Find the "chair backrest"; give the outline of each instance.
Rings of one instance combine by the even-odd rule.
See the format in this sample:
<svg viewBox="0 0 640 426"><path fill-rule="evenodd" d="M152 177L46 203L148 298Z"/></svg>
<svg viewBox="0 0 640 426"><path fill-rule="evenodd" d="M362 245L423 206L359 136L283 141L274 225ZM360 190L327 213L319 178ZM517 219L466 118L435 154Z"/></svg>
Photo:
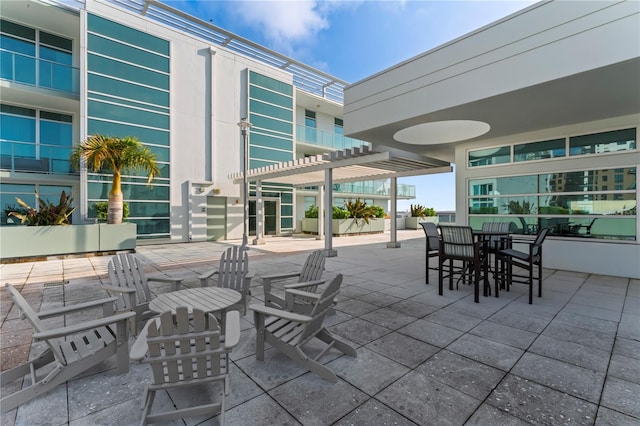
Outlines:
<svg viewBox="0 0 640 426"><path fill-rule="evenodd" d="M147 335L148 355L144 362L150 364L154 385L175 384L185 381L192 383L226 374L226 360L225 351L220 342L221 334L219 325L215 317L198 309L193 309L191 318L186 307L178 307L174 318L171 312L165 312L161 314L159 322L151 321L149 325Z"/></svg>
<svg viewBox="0 0 640 426"><path fill-rule="evenodd" d="M532 248L532 255L535 256L539 256L541 248L542 245L548 233L551 229L551 227L545 227L540 230L534 241Z"/></svg>
<svg viewBox="0 0 640 426"><path fill-rule="evenodd" d="M509 233L511 228L511 222L484 222L482 225L482 231L491 232L498 232ZM502 237L501 235L494 235L489 237L489 241L494 242L500 241Z"/></svg>
<svg viewBox="0 0 640 426"><path fill-rule="evenodd" d="M245 278L249 270L247 249L242 246L232 246L222 253L218 269L218 287L228 288L242 292L244 289Z"/></svg>
<svg viewBox="0 0 640 426"><path fill-rule="evenodd" d="M313 281L321 279L325 266L325 256L323 250L316 250L310 253L305 262L301 271L298 282L304 282Z"/></svg>
<svg viewBox="0 0 640 426"><path fill-rule="evenodd" d="M442 240L442 252L445 256L460 258L473 258L474 254L474 246L472 229L467 226L441 225L439 227L441 232Z"/></svg>
<svg viewBox="0 0 640 426"><path fill-rule="evenodd" d="M425 233L427 239L428 245L428 250L439 250L439 243L440 237L436 223L430 222L420 222L420 226L421 225Z"/></svg>
<svg viewBox="0 0 640 426"><path fill-rule="evenodd" d="M313 319L306 324L304 330L300 335L298 342L298 345L302 345L315 336L323 327L324 318L333 307L334 301L340 290L343 278L342 274L337 274L323 290L316 302L313 305L310 315Z"/></svg>
<svg viewBox="0 0 640 426"><path fill-rule="evenodd" d="M112 257L108 265L108 270L110 281L112 286L134 289L136 290L136 300L137 304L149 303L152 297L143 268L135 254L131 253L119 253ZM133 309L136 306L129 306L129 298L120 293L113 295L118 297L118 308Z"/></svg>
<svg viewBox="0 0 640 426"><path fill-rule="evenodd" d="M27 319L31 325L35 333L46 332L48 329L42 322L39 317L24 298L12 285L7 283L6 288L20 311L22 317ZM54 356L59 363L63 365L67 365L67 361L63 355L57 338L46 339L45 342L54 355Z"/></svg>

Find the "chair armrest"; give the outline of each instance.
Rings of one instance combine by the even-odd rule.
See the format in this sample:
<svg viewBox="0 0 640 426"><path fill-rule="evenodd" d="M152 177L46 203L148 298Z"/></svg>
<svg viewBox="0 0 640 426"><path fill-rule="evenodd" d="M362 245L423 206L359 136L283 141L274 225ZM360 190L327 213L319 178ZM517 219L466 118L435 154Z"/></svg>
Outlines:
<svg viewBox="0 0 640 426"><path fill-rule="evenodd" d="M101 287L105 290L109 292L120 293L126 294L135 293L136 289L132 288L122 287L118 287L107 285L101 285Z"/></svg>
<svg viewBox="0 0 640 426"><path fill-rule="evenodd" d="M273 274L261 276L262 279L265 280L273 281L281 279L286 279L296 277L300 275L300 272L288 272L290 273L274 274Z"/></svg>
<svg viewBox="0 0 640 426"><path fill-rule="evenodd" d="M263 305L252 304L248 307L256 313L264 315L275 316L284 319L299 322L310 322L313 318L311 317L284 310L267 307Z"/></svg>
<svg viewBox="0 0 640 426"><path fill-rule="evenodd" d="M324 280L319 280L311 281L300 283L288 284L283 286L285 290L289 290L305 288L307 287L320 285L325 283L327 281L323 279Z"/></svg>
<svg viewBox="0 0 640 426"><path fill-rule="evenodd" d="M63 307L49 310L43 311L38 312L37 315L40 319L44 319L84 310L106 305L110 303L112 304L117 301L117 297L109 297L111 298L106 298L87 302Z"/></svg>
<svg viewBox="0 0 640 426"><path fill-rule="evenodd" d="M198 279L203 280L203 279L205 280L211 278L211 277L219 272L218 268L211 270L204 273L199 276L198 275Z"/></svg>
<svg viewBox="0 0 640 426"><path fill-rule="evenodd" d="M143 328L138 335L131 347L129 358L134 361L139 361L145 358L146 354L148 350L147 339L148 329L151 323L155 321L159 327L160 323L159 325L160 317L156 317L148 320L145 324Z"/></svg>
<svg viewBox="0 0 640 426"><path fill-rule="evenodd" d="M245 274L245 278L250 280L254 278L255 276L255 272L253 271L247 271L246 276Z"/></svg>
<svg viewBox="0 0 640 426"><path fill-rule="evenodd" d="M229 311L226 313L225 324L225 328L224 345L225 349L230 350L236 346L239 342L240 338L240 322L239 311Z"/></svg>
<svg viewBox="0 0 640 426"><path fill-rule="evenodd" d="M287 310L293 311L295 306L296 299L301 299L309 303L313 303L317 302L320 298L322 294L302 291L300 290L293 289L285 291L285 306Z"/></svg>
<svg viewBox="0 0 640 426"><path fill-rule="evenodd" d="M48 340L54 338L63 337L85 331L112 324L118 322L127 320L135 316L135 312L127 312L91 321L85 322L75 325L49 330L33 334L33 340Z"/></svg>
<svg viewBox="0 0 640 426"><path fill-rule="evenodd" d="M176 290L177 290L181 287L183 279L181 278L158 277L147 277L147 281L159 282L164 283L168 283L173 284Z"/></svg>

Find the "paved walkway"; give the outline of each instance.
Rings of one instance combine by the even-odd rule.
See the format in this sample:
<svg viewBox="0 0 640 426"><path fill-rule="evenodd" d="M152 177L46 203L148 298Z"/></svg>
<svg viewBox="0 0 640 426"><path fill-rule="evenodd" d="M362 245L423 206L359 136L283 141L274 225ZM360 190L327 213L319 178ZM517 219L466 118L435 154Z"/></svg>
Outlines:
<svg viewBox="0 0 640 426"><path fill-rule="evenodd" d="M491 425L560 424L640 425L640 281L545 269L544 294L528 306L525 286L515 285L510 292L472 302L472 289L465 285L438 297L436 284L424 285L424 236L418 231L399 231L402 248L386 249L387 236L334 238L338 256L327 260L327 277L341 272L345 277L335 315L328 317L331 331L351 341L358 349L357 359L332 351L322 360L339 375L339 382L333 385L302 369L271 348L262 363L255 360L255 334L250 311L242 320L242 338L232 357L231 392L227 399L227 424L234 425ZM132 364L128 375L114 375L111 362L1 417L1 425L126 425L139 423L142 388L150 379L146 365ZM1 281L15 284L36 309L46 309L104 296L99 283L105 282L108 257L90 257L0 266ZM185 278L186 286L198 286L197 274L212 267L211 259L217 259L226 246L215 242L139 246L138 251L150 272ZM309 250L322 247L323 242L308 238L272 238L267 245L251 248L250 262L257 275L252 284L253 302L262 302L260 274L299 269ZM30 331L1 290L2 370L25 361L31 347ZM155 403L180 407L207 397L207 387L191 391L162 393ZM218 419L197 418L175 424L218 424ZM156 294L168 290L164 287L152 287ZM435 283L438 275L431 271L431 283Z"/></svg>

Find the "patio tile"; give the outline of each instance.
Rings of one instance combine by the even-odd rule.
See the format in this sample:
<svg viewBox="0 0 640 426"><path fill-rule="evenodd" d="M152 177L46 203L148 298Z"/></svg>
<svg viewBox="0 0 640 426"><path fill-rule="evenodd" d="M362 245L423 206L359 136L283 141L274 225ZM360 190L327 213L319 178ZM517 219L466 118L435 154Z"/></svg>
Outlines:
<svg viewBox="0 0 640 426"><path fill-rule="evenodd" d="M365 320L370 321L376 324L387 328L391 330L395 330L404 326L416 320L417 318L400 313L388 308L382 308L368 313L359 317Z"/></svg>
<svg viewBox="0 0 640 426"><path fill-rule="evenodd" d="M594 423L597 405L593 404L514 375L508 374L487 399L488 404L530 423L548 425L571 424L580 424L589 425Z"/></svg>
<svg viewBox="0 0 640 426"><path fill-rule="evenodd" d="M329 328L330 331L355 343L360 345L364 345L379 338L384 335L389 333L391 331L386 328L358 318L354 318L336 325Z"/></svg>
<svg viewBox="0 0 640 426"><path fill-rule="evenodd" d="M481 403L481 401L471 397L447 385L429 378L425 375L415 372L410 372L378 394L377 398L390 407L416 423L422 425L433 424L436 418L438 425L462 425L473 413Z"/></svg>
<svg viewBox="0 0 640 426"><path fill-rule="evenodd" d="M359 348L357 357L352 357L344 356L330 362L326 365L335 372L337 376L370 395L374 395L387 386L408 372L408 368L365 347Z"/></svg>
<svg viewBox="0 0 640 426"><path fill-rule="evenodd" d="M347 299L349 300L339 302L335 307L335 309L348 314L355 316L360 316L378 309L379 307L375 305L359 300L355 299Z"/></svg>
<svg viewBox="0 0 640 426"><path fill-rule="evenodd" d="M432 322L425 320L418 320L398 330L397 331L441 348L445 347L463 335L463 332Z"/></svg>
<svg viewBox="0 0 640 426"><path fill-rule="evenodd" d="M640 418L635 418L601 406L598 410L595 426L637 426L640 422Z"/></svg>
<svg viewBox="0 0 640 426"><path fill-rule="evenodd" d="M623 313L619 326L618 331L618 336L635 340L640 340L640 327L638 326L640 323L640 315L635 315L631 314Z"/></svg>
<svg viewBox="0 0 640 426"><path fill-rule="evenodd" d="M269 391L269 395L304 425L313 425L323 426L333 423L355 409L368 399L367 395L351 385L341 380L334 384L323 379L313 374L309 373Z"/></svg>
<svg viewBox="0 0 640 426"><path fill-rule="evenodd" d="M512 426L526 426L530 424L506 413L485 403L479 408L465 424L465 426L485 426L489 425Z"/></svg>
<svg viewBox="0 0 640 426"><path fill-rule="evenodd" d="M635 296L627 295L624 306L623 311L625 313L637 315L640 315L640 296Z"/></svg>
<svg viewBox="0 0 640 426"><path fill-rule="evenodd" d="M481 303L493 299L482 299L480 304L478 304L465 300L454 303L442 309L443 311L456 313L480 319L486 319L492 315L503 306L502 304L498 305L485 303Z"/></svg>
<svg viewBox="0 0 640 426"><path fill-rule="evenodd" d="M560 361L530 353L525 353L522 357L512 369L511 373L549 387L586 400L596 403L599 401L602 385L604 382L604 372L597 372Z"/></svg>
<svg viewBox="0 0 640 426"><path fill-rule="evenodd" d="M548 336L540 335L527 351L534 353L588 369L600 372L606 372L609 364L610 356L610 352L574 343L556 339Z"/></svg>
<svg viewBox="0 0 640 426"><path fill-rule="evenodd" d="M374 292L372 290L361 287L355 285L345 286L342 284L340 292L338 296L339 300L342 300L354 298L361 298ZM367 300L361 299L365 301Z"/></svg>
<svg viewBox="0 0 640 426"><path fill-rule="evenodd" d="M640 400L637 395L640 395L640 384L634 383L610 376L607 377L602 395L601 405L634 417L640 418Z"/></svg>
<svg viewBox="0 0 640 426"><path fill-rule="evenodd" d="M412 298L395 303L388 306L388 308L396 312L397 312L412 316L416 318L421 318L439 309L437 307L429 305L415 301L415 298Z"/></svg>
<svg viewBox="0 0 640 426"><path fill-rule="evenodd" d="M255 356L250 356L234 362L238 367L262 388L266 390L272 389L305 373L304 369L285 355L274 349L265 350L264 361L260 361L256 360Z"/></svg>
<svg viewBox="0 0 640 426"><path fill-rule="evenodd" d="M392 332L366 345L366 347L386 357L410 368L414 368L440 350L441 349L413 338L396 332Z"/></svg>
<svg viewBox="0 0 640 426"><path fill-rule="evenodd" d="M108 426L116 424L121 425L126 425L139 424L142 418L141 401L141 397L136 399L132 399L98 411L81 418L70 421L68 426L82 426L87 425L104 426ZM184 423L175 421L166 424L173 425L179 425ZM157 396L154 409L161 399Z"/></svg>
<svg viewBox="0 0 640 426"><path fill-rule="evenodd" d="M593 348L609 351L613 345L614 336L608 333L604 333L570 325L558 321L554 321L543 331L542 335L555 338L561 340L576 343Z"/></svg>
<svg viewBox="0 0 640 426"><path fill-rule="evenodd" d="M359 407L337 422L332 426L351 426L356 425L379 426L395 425L398 426L414 426L417 424L409 420L375 399L370 399Z"/></svg>
<svg viewBox="0 0 640 426"><path fill-rule="evenodd" d="M415 371L424 374L430 378L446 384L459 391L480 400L484 400L505 375L505 372L461 356L452 352L446 350L442 350L417 367Z"/></svg>
<svg viewBox="0 0 640 426"><path fill-rule="evenodd" d="M441 308L451 304L458 300L466 295L456 295L459 297L447 297L448 295L446 292L444 296L437 295L437 283L433 288L429 288L427 292L417 295L407 300L409 300L438 308Z"/></svg>
<svg viewBox="0 0 640 426"><path fill-rule="evenodd" d="M610 376L625 380L640 385L640 362L636 359L614 354L611 358L611 360L607 374Z"/></svg>
<svg viewBox="0 0 640 426"><path fill-rule="evenodd" d="M488 320L494 322L515 328L536 333L540 333L549 324L549 320L536 318L519 314L509 311L502 310L488 318Z"/></svg>
<svg viewBox="0 0 640 426"><path fill-rule="evenodd" d="M357 297L357 299L377 306L383 307L394 304L404 299L400 298L379 292L373 292Z"/></svg>
<svg viewBox="0 0 640 426"><path fill-rule="evenodd" d="M482 320L477 318L454 312L450 312L442 309L425 317L426 320L450 327L464 332L468 331L478 325Z"/></svg>
<svg viewBox="0 0 640 426"><path fill-rule="evenodd" d="M563 323L600 332L611 334L615 334L617 330L618 326L617 322L605 320L579 314L565 312L561 312L556 316L555 320Z"/></svg>
<svg viewBox="0 0 640 426"><path fill-rule="evenodd" d="M619 322L621 317L621 313L617 311L614 311L591 306L583 305L571 302L566 305L561 313L567 312L600 319L604 320L613 321Z"/></svg>
<svg viewBox="0 0 640 426"><path fill-rule="evenodd" d="M225 422L229 425L256 425L263 424L267 418L268 422L273 425L301 425L274 400L268 394L263 394L247 402L241 406L234 407L225 411Z"/></svg>
<svg viewBox="0 0 640 426"><path fill-rule="evenodd" d="M448 350L491 366L506 371L510 370L522 355L525 351L481 337L466 334L445 348Z"/></svg>
<svg viewBox="0 0 640 426"><path fill-rule="evenodd" d="M67 388L64 384L56 388L47 394L23 404L19 407L15 421L15 426L45 426L64 425L68 424L70 414L67 408Z"/></svg>
<svg viewBox="0 0 640 426"><path fill-rule="evenodd" d="M615 343L613 349L613 354L621 355L627 357L636 359L640 359L640 341L623 338L618 336L615 340Z"/></svg>
<svg viewBox="0 0 640 426"><path fill-rule="evenodd" d="M488 338L492 340L522 349L527 349L538 335L533 333L499 324L491 321L484 321L470 331L471 334Z"/></svg>

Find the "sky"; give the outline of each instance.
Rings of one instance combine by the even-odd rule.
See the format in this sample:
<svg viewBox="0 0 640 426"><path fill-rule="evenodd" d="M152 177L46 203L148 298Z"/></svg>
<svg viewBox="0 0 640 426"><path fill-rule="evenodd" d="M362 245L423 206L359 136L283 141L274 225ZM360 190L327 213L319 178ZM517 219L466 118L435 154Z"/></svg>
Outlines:
<svg viewBox="0 0 640 426"><path fill-rule="evenodd" d="M318 1L239 0L229 1L207 0L163 0L169 5L252 41L351 83L356 82L531 5L534 1L516 0L505 1L461 0L430 1L426 0L379 1L365 0L340 0ZM455 210L455 179L453 173L397 179L399 183L416 185L416 200L398 201L398 211L407 211L410 204L420 204L440 211Z"/></svg>

